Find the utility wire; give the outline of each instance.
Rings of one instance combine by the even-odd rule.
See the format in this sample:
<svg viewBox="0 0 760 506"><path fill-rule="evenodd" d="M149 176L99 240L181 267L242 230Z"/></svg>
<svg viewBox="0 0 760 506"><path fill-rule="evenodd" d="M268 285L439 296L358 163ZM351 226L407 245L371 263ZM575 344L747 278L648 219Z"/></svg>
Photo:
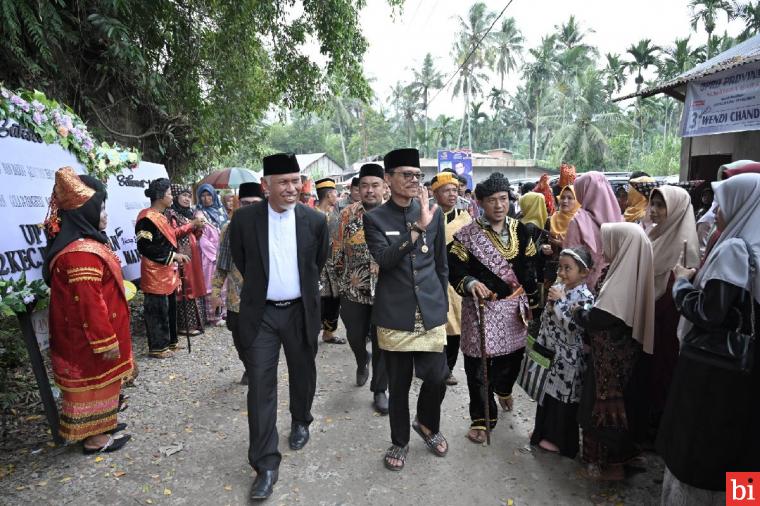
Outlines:
<svg viewBox="0 0 760 506"><path fill-rule="evenodd" d="M485 38L490 32L498 21L503 15L514 0L509 0L499 14L498 14L489 27L473 46L464 61L448 79L446 82L428 102L428 105L432 103L442 91L450 85L452 80L456 77L463 68L468 64L469 60Z"/></svg>

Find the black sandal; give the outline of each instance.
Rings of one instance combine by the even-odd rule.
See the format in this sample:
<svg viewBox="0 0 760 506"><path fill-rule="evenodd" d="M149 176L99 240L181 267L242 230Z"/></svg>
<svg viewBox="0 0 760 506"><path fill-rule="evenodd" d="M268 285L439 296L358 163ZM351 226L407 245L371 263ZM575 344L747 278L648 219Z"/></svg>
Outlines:
<svg viewBox="0 0 760 506"><path fill-rule="evenodd" d="M412 424L412 427L420 436L423 440L430 451L439 457L444 457L448 451L448 445L447 441L441 432L429 436L424 433L420 424L416 418ZM440 451L437 447L443 443L446 443L446 450Z"/></svg>
<svg viewBox="0 0 760 506"><path fill-rule="evenodd" d="M116 428L115 428L110 431L105 432L112 435L122 431L126 429L128 424L123 422L119 423L118 422Z"/></svg>
<svg viewBox="0 0 760 506"><path fill-rule="evenodd" d="M131 435L125 434L114 436L110 435L106 444L99 448L88 448L83 445L83 452L85 455L89 455L97 453L108 453L117 451L124 447L131 438Z"/></svg>
<svg viewBox="0 0 760 506"><path fill-rule="evenodd" d="M324 344L325 343L334 344L345 344L346 340L343 338L338 336L334 336L332 339L328 340L323 339Z"/></svg>
<svg viewBox="0 0 760 506"><path fill-rule="evenodd" d="M393 471L401 471L404 467L408 451L408 445L404 447L400 447L396 445L392 445L386 452L384 459L384 464L387 469ZM400 461L402 465L394 465L390 463L391 459Z"/></svg>

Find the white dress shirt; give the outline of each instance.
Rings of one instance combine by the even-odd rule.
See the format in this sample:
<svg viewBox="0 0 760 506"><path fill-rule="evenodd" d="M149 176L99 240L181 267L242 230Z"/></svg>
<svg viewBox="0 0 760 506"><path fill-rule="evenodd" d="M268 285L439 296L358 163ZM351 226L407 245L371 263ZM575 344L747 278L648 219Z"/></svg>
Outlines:
<svg viewBox="0 0 760 506"><path fill-rule="evenodd" d="M297 248L295 212L293 208L280 213L275 211L268 204L268 241L269 263L269 274L267 292L267 300L278 301L297 299L301 296Z"/></svg>

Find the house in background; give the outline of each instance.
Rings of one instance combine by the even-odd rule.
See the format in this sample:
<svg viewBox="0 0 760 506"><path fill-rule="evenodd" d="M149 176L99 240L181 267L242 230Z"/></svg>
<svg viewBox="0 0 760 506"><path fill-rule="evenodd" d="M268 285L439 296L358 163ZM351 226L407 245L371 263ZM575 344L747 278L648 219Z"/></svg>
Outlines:
<svg viewBox="0 0 760 506"><path fill-rule="evenodd" d="M637 97L644 98L663 93L683 103L684 109L681 124L680 180L702 179L715 182L720 166L739 160L760 160L760 35L757 35L664 83L614 100L619 101Z"/></svg>
<svg viewBox="0 0 760 506"><path fill-rule="evenodd" d="M327 177L333 178L338 182L342 182L347 175L342 166L336 162L325 153L309 153L305 154L296 154L297 161L301 170L301 174L308 176L311 180L316 180Z"/></svg>

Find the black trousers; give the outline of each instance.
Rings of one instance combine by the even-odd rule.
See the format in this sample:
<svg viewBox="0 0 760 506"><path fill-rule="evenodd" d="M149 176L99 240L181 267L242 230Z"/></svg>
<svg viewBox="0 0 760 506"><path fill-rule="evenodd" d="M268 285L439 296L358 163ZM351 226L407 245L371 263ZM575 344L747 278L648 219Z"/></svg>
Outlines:
<svg viewBox="0 0 760 506"><path fill-rule="evenodd" d="M459 350L460 344L460 335L447 335L447 343L445 349L449 370L453 373L458 357Z"/></svg>
<svg viewBox="0 0 760 506"><path fill-rule="evenodd" d="M244 334L238 336L239 353L249 377L247 404L248 409L249 441L248 459L251 465L257 472L278 469L282 457L278 449L278 433L276 428L277 408L277 370L281 344L284 350L289 376L289 405L292 422L309 425L312 421L311 409L316 387L316 370L315 359L317 351L316 339L309 339L304 326L304 312L302 303L298 302L286 308L279 308L267 305L264 312L262 323L254 338L247 342Z"/></svg>
<svg viewBox="0 0 760 506"><path fill-rule="evenodd" d="M511 395L513 386L517 379L525 349L522 348L509 354L495 357L491 357L487 359L489 387L488 396L489 408L490 428L495 428L498 418L498 412L494 394L503 397ZM480 357L472 357L464 354L465 369L469 394L469 410L471 418L471 427L485 429L485 402L483 390L482 362Z"/></svg>
<svg viewBox="0 0 760 506"><path fill-rule="evenodd" d="M178 343L177 331L176 312L176 298L174 294L168 295L159 295L144 293L144 319L148 341L149 353L159 353L165 351Z"/></svg>
<svg viewBox="0 0 760 506"><path fill-rule="evenodd" d="M321 299L321 311L322 329L329 332L333 332L337 330L340 305L340 297L323 297Z"/></svg>
<svg viewBox="0 0 760 506"><path fill-rule="evenodd" d="M357 368L364 367L368 359L366 345L368 335L371 341L372 359L372 376L369 389L374 393L385 392L388 387L388 378L383 353L378 344L376 326L371 324L372 306L355 302L342 298L340 302L340 315L346 328L347 338L356 360Z"/></svg>
<svg viewBox="0 0 760 506"><path fill-rule="evenodd" d="M402 447L408 445L410 433L409 392L412 380L413 374L423 381L420 390L417 402L417 411L416 416L420 423L434 433L440 432L440 407L445 395L446 387L445 381L449 374L445 353L421 352L391 352L384 349L383 353L388 373L389 383L389 420L391 428L391 439L393 444Z"/></svg>

